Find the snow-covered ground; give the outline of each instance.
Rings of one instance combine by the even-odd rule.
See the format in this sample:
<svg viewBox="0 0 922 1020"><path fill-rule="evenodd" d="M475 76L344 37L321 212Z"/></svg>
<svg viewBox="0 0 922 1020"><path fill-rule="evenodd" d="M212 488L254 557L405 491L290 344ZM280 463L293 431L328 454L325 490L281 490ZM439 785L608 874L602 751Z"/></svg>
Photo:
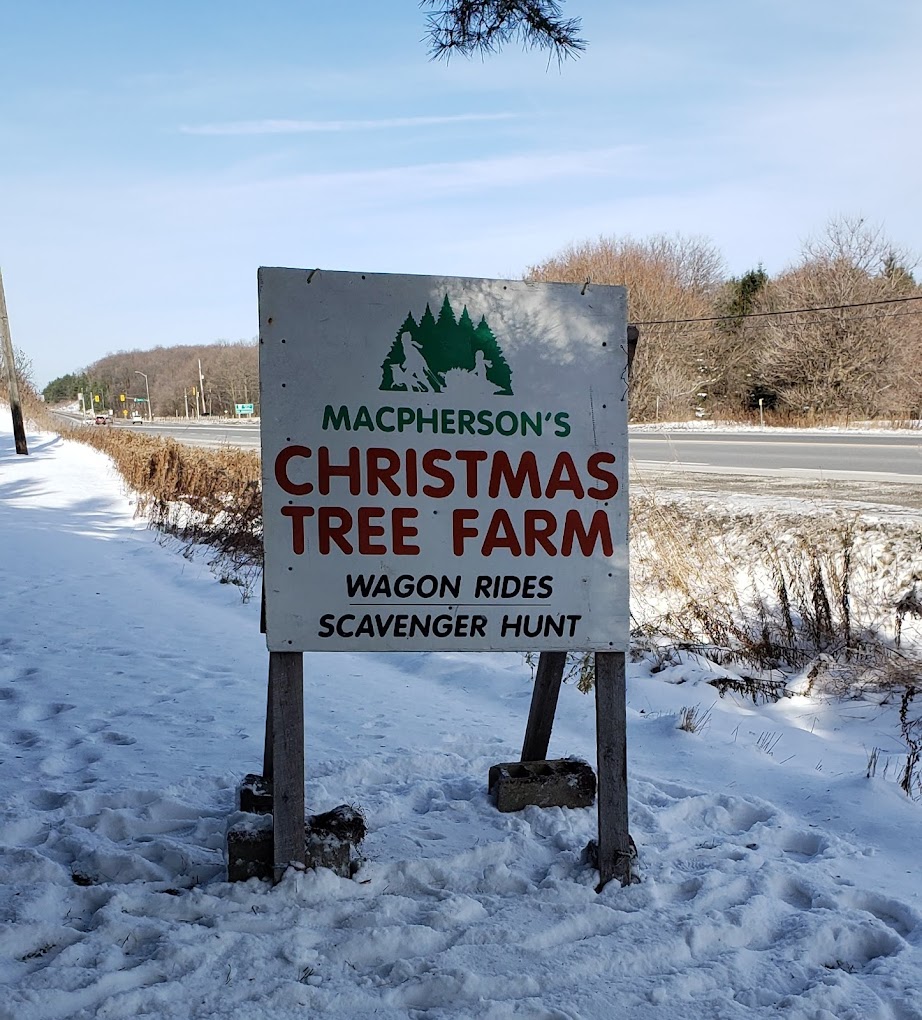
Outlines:
<svg viewBox="0 0 922 1020"><path fill-rule="evenodd" d="M655 432L692 431L715 432L757 432L799 434L824 434L828 433L875 434L897 436L922 430L922 420L901 421L890 426L886 423L876 422L855 421L840 425L822 425L813 427L768 425L762 426L756 424L712 419L693 419L685 421L636 423L630 425L631 432Z"/></svg>
<svg viewBox="0 0 922 1020"><path fill-rule="evenodd" d="M716 692L706 680L726 670L686 659L654 673L649 659L631 665L628 693L631 830L638 847L638 885L594 891L596 876L581 857L596 825L594 810L538 809L499 815L486 795L487 768L519 754L531 690L531 671L516 654L306 655L307 799L312 813L352 802L368 816L367 860L353 881L324 872L290 873L280 885L225 883L224 835L241 777L261 764L267 658L255 603L244 604L236 587L216 583L202 557L188 560L137 522L119 480L100 453L50 435L30 434L30 457L16 457L10 431L0 431L0 983L2 1020L73 1018L428 1018L573 1020L784 1017L808 1020L922 1019L922 805L903 795L894 778L905 760L894 705L877 696L843 702L798 696L767 706ZM594 757L594 702L569 685L563 689L550 754ZM710 716L698 733L677 728L683 706ZM866 779L868 752L881 748L877 778Z"/></svg>

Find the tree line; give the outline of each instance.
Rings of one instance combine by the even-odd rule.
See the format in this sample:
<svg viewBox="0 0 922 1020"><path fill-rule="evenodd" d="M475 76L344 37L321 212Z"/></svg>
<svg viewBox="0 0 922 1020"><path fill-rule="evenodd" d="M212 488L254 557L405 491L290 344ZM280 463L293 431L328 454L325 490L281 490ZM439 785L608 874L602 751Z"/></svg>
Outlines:
<svg viewBox="0 0 922 1020"><path fill-rule="evenodd" d="M117 415L136 411L146 418L148 391L153 414L159 417L196 417L200 415L234 416L236 404L254 404L254 415L259 413L258 347L256 340L159 347L150 350L121 351L108 355L85 368L62 376L49 383L42 392L47 403L75 402L81 393L87 410L112 410Z"/></svg>
<svg viewBox="0 0 922 1020"><path fill-rule="evenodd" d="M628 289L629 319L640 326L640 339L631 377L631 416L634 421L677 420L699 417L739 419L761 413L771 422L851 418L903 420L922 416L922 288L913 277L914 258L891 242L881 229L858 218L838 218L805 244L794 263L773 277L758 265L738 277L728 276L720 250L707 238L662 234L646 238L604 237L574 245L527 269L526 280L625 285ZM148 385L155 415L233 414L236 403L252 403L258 415L258 354L255 340L113 353L83 370L55 379L43 392L48 403L76 400L77 392L100 397L99 405L116 410L144 409Z"/></svg>
<svg viewBox="0 0 922 1020"><path fill-rule="evenodd" d="M707 238L662 235L644 239L606 237L572 246L527 270L530 280L627 285L630 320L639 326L640 336L631 379L631 418L638 421L683 420L694 416L737 419L761 412L776 422L852 418L903 420L922 418L922 289L913 277L914 258L891 242L881 229L857 217L831 220L821 234L805 242L796 262L773 277L758 265L739 277L726 276L721 252Z"/></svg>

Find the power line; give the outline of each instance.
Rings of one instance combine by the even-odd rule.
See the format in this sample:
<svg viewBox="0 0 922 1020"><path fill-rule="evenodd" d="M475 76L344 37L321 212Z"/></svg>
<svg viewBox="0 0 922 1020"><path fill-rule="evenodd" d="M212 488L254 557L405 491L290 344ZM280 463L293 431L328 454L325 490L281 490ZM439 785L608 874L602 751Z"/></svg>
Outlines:
<svg viewBox="0 0 922 1020"><path fill-rule="evenodd" d="M825 306L818 306L774 311L752 312L741 315L729 315L707 316L682 319L641 321L630 323L637 326L674 325L702 322L731 321L736 321L749 318L764 317L848 309L917 301L922 301L922 295L893 298Z"/></svg>
<svg viewBox="0 0 922 1020"><path fill-rule="evenodd" d="M898 317L909 317L922 315L922 308L906 312L882 312L865 315L856 315L849 317L848 322L853 322L857 320L865 320L869 319L878 321L884 319ZM805 325L826 323L830 320L821 318L801 320L792 325L799 327ZM698 332L708 332L713 327L699 326L694 328L682 330L683 333ZM679 320L675 322L666 322L661 325L671 325L678 324ZM745 328L749 323L739 322L740 328ZM707 320L684 320L691 322Z"/></svg>

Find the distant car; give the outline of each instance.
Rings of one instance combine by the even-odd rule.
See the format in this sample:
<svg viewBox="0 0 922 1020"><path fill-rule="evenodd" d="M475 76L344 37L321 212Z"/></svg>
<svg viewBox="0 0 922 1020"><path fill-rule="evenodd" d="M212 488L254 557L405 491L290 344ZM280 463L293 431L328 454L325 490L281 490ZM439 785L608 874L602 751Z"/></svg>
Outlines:
<svg viewBox="0 0 922 1020"><path fill-rule="evenodd" d="M143 419L141 415L137 413L133 413L130 417L130 421L134 424L140 425L143 423Z"/></svg>
<svg viewBox="0 0 922 1020"><path fill-rule="evenodd" d="M96 415L95 420L95 425L106 425L110 424L109 418L105 415Z"/></svg>

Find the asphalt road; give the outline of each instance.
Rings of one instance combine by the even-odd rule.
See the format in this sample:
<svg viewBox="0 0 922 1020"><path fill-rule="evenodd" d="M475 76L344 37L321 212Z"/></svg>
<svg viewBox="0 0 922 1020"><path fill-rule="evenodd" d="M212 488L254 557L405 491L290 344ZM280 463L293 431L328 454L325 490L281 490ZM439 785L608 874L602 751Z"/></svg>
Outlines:
<svg viewBox="0 0 922 1020"><path fill-rule="evenodd" d="M816 480L831 479L879 480L922 485L922 433L894 435L859 433L804 433L759 431L729 432L698 432L667 430L659 432L632 432L629 439L631 460L636 467L649 470L811 478ZM139 428L175 438L187 444L214 447L227 445L250 449L259 449L259 425L247 423L158 423L135 426L118 423L116 427Z"/></svg>
<svg viewBox="0 0 922 1020"><path fill-rule="evenodd" d="M803 432L746 430L737 432L667 429L630 432L631 478L672 489L705 494L712 492L736 492L761 495L772 493L803 497L899 505L922 510L922 433ZM119 422L112 427L159 433L190 445L210 447L230 446L259 450L259 423L214 421L206 423L191 421L145 423L142 427Z"/></svg>
<svg viewBox="0 0 922 1020"><path fill-rule="evenodd" d="M742 432L685 432L676 430L659 432L633 432L630 437L631 460L637 468L652 470L831 480L882 481L922 485L922 434L892 435L861 433L811 433L746 431Z"/></svg>

